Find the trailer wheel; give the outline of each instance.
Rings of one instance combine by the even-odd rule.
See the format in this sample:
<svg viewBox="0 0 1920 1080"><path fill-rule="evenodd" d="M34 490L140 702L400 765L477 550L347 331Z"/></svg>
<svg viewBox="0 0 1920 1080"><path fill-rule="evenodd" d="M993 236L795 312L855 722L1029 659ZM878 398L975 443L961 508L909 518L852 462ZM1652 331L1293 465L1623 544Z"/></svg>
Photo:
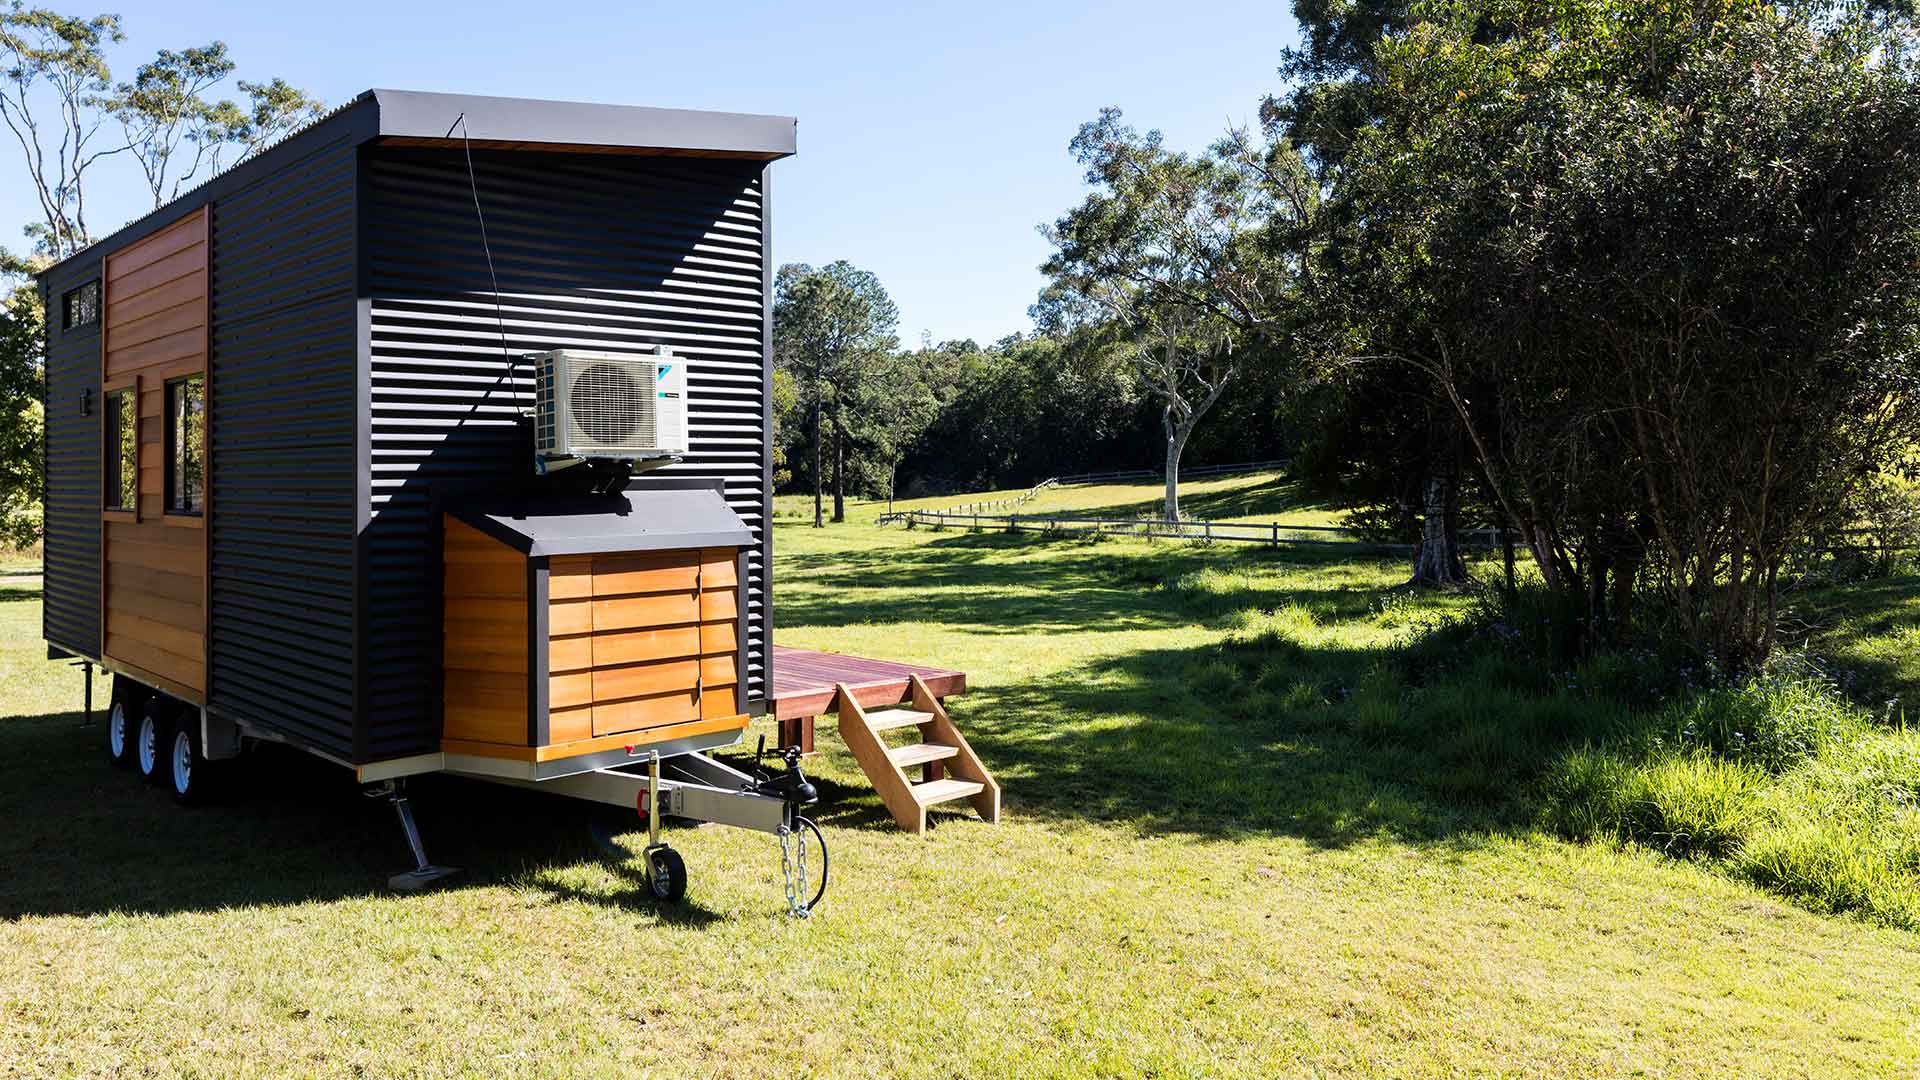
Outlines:
<svg viewBox="0 0 1920 1080"><path fill-rule="evenodd" d="M165 759L168 751L172 726L170 709L157 698L147 703L136 735L134 753L136 770L142 779L155 784L163 782L167 771Z"/></svg>
<svg viewBox="0 0 1920 1080"><path fill-rule="evenodd" d="M663 902L677 902L685 896L688 878L684 862L677 851L663 846L647 852L650 891L656 900Z"/></svg>
<svg viewBox="0 0 1920 1080"><path fill-rule="evenodd" d="M124 699L116 698L112 703L107 719L107 746L108 760L112 765L123 768L132 766L135 740L135 726L129 717L129 705Z"/></svg>
<svg viewBox="0 0 1920 1080"><path fill-rule="evenodd" d="M190 725L179 725L173 730L166 761L166 772L174 802L184 806L200 805L207 800L217 778L215 774L218 767L205 759L201 749L199 735Z"/></svg>
<svg viewBox="0 0 1920 1080"><path fill-rule="evenodd" d="M115 676L107 724L107 747L109 763L121 767L132 767L134 763L138 725L149 699L145 688L121 676Z"/></svg>

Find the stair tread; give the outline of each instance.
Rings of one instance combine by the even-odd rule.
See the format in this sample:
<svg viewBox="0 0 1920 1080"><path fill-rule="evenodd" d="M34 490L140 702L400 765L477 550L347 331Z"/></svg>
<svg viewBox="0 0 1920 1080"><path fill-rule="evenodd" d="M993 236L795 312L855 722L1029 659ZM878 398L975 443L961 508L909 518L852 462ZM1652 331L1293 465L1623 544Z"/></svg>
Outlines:
<svg viewBox="0 0 1920 1080"><path fill-rule="evenodd" d="M875 731L883 731L926 723L934 719L931 713L903 708L888 708L870 711L865 714L865 719L869 728Z"/></svg>
<svg viewBox="0 0 1920 1080"><path fill-rule="evenodd" d="M912 785L911 790L918 802L923 806L973 795L985 789L984 785L977 782L952 779L942 779Z"/></svg>
<svg viewBox="0 0 1920 1080"><path fill-rule="evenodd" d="M895 765L903 768L914 765L954 757L959 752L956 746L934 743L917 743L889 749L888 756Z"/></svg>

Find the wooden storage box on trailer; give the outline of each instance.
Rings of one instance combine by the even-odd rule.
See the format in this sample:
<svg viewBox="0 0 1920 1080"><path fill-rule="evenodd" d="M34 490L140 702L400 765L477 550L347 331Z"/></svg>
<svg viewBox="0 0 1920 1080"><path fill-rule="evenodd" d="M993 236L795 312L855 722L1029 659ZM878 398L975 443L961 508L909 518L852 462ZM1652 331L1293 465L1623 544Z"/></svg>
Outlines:
<svg viewBox="0 0 1920 1080"><path fill-rule="evenodd" d="M45 635L52 655L85 658L185 704L206 727L289 743L378 778L427 769L452 750L530 778L602 765L634 744L693 746L730 742L770 694L771 502L768 168L795 150L792 118L386 91L367 91L330 115L39 275L47 310ZM685 364L690 452L633 480L626 494L573 502L566 471L543 477L533 467L534 355L557 349L642 355L663 347Z"/></svg>
<svg viewBox="0 0 1920 1080"><path fill-rule="evenodd" d="M571 768L578 758L628 757L628 749L644 746L664 752L734 740L749 721L742 689L745 642L740 591L750 533L715 491L663 489L497 510L447 513L444 528L444 752L534 762L537 772Z"/></svg>

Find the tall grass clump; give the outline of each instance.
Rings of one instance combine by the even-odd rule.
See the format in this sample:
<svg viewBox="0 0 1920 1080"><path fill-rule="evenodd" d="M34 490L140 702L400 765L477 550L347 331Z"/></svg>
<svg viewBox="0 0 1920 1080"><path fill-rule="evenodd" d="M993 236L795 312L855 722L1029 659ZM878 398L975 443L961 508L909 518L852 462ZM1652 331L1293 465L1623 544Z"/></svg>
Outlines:
<svg viewBox="0 0 1920 1080"><path fill-rule="evenodd" d="M1771 674L1737 686L1714 688L1656 709L1614 736L1566 753L1539 785L1542 824L1566 837L1642 844L1680 857L1707 861L1819 911L1860 913L1895 925L1920 928L1920 733L1878 722L1823 680Z"/></svg>

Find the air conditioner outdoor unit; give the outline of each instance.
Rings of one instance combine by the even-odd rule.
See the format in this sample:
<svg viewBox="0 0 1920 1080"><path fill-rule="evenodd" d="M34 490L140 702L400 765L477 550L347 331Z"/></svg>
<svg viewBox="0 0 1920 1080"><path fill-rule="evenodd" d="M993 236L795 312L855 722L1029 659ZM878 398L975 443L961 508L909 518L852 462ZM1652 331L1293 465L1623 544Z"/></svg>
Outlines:
<svg viewBox="0 0 1920 1080"><path fill-rule="evenodd" d="M685 364L664 347L657 347L645 355L562 349L537 355L536 458L553 468L572 460L597 459L640 461L686 455L688 448Z"/></svg>

